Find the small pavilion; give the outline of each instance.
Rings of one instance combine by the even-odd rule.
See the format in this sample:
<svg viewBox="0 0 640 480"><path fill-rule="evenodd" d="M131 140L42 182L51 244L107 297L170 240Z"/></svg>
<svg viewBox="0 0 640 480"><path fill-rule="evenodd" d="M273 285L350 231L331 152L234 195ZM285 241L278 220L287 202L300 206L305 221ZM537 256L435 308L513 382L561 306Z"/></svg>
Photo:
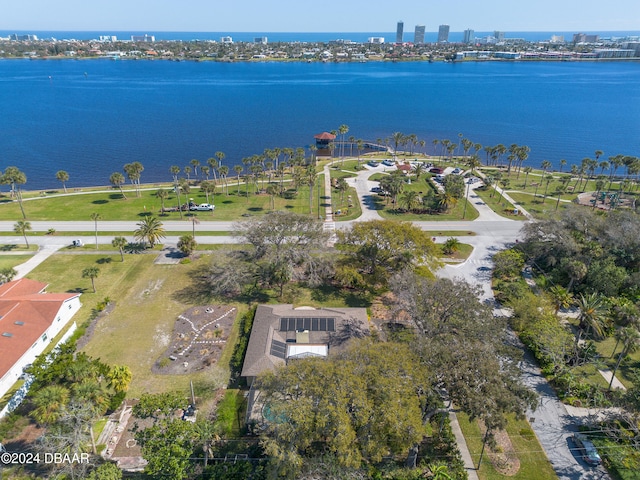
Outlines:
<svg viewBox="0 0 640 480"><path fill-rule="evenodd" d="M317 150L316 155L319 156L331 156L330 144L335 140L336 136L328 132L324 132L313 137L316 139L316 146Z"/></svg>

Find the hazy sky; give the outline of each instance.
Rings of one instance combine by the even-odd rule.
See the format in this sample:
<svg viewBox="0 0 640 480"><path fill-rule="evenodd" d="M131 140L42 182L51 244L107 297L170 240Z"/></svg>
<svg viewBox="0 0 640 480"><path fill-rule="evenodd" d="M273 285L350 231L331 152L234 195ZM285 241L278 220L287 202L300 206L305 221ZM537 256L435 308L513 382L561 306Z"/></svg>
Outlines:
<svg viewBox="0 0 640 480"><path fill-rule="evenodd" d="M0 0L0 30L95 30L114 31L122 30L157 31L197 31L206 32L229 31L294 32L393 32L398 19L405 22L405 31L412 31L415 24L425 24L427 31L436 31L439 24L450 24L452 32L471 28L478 31L571 31L640 30L640 0L619 0L612 2L597 0L329 0L318 1L296 0L118 0L101 1L81 0Z"/></svg>

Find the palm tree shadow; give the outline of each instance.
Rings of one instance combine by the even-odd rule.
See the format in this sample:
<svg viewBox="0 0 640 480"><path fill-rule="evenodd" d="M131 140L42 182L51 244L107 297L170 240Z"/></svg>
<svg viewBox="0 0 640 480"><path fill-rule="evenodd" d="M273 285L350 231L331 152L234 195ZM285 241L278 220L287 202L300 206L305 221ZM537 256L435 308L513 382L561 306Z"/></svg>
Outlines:
<svg viewBox="0 0 640 480"><path fill-rule="evenodd" d="M82 287L78 287L73 289L67 290L67 293L79 293L81 294L86 293L87 289Z"/></svg>

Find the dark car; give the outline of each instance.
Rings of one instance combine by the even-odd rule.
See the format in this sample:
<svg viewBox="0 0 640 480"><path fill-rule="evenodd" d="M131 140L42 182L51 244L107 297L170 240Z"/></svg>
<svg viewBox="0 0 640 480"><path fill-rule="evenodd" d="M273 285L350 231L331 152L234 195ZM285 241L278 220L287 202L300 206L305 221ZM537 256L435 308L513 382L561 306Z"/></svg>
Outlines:
<svg viewBox="0 0 640 480"><path fill-rule="evenodd" d="M437 167L434 167L429 170L430 173L439 174L441 174L445 171L441 168Z"/></svg>
<svg viewBox="0 0 640 480"><path fill-rule="evenodd" d="M577 433L572 436L573 441L578 449L581 453L581 457L584 461L590 465L597 466L601 464L602 462L601 458L598 453L596 448L591 441L587 439L587 437L579 433Z"/></svg>

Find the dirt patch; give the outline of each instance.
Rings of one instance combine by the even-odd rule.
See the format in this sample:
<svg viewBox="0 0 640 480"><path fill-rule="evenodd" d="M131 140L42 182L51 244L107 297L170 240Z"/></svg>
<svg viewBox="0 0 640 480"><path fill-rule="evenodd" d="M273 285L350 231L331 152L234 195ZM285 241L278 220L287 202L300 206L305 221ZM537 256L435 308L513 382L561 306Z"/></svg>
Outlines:
<svg viewBox="0 0 640 480"><path fill-rule="evenodd" d="M152 366L152 372L158 374L186 374L201 370L217 362L226 344L234 322L237 311L234 307L222 305L195 306L179 315L175 322L173 331L170 338L157 339L160 347L167 347L165 351Z"/></svg>
<svg viewBox="0 0 640 480"><path fill-rule="evenodd" d="M488 444L486 448L487 454L495 470L499 473L506 476L513 476L517 474L520 468L520 463L507 431L501 430L497 432L493 432L496 444L492 449ZM482 421L477 421L483 436L486 431L486 427Z"/></svg>

